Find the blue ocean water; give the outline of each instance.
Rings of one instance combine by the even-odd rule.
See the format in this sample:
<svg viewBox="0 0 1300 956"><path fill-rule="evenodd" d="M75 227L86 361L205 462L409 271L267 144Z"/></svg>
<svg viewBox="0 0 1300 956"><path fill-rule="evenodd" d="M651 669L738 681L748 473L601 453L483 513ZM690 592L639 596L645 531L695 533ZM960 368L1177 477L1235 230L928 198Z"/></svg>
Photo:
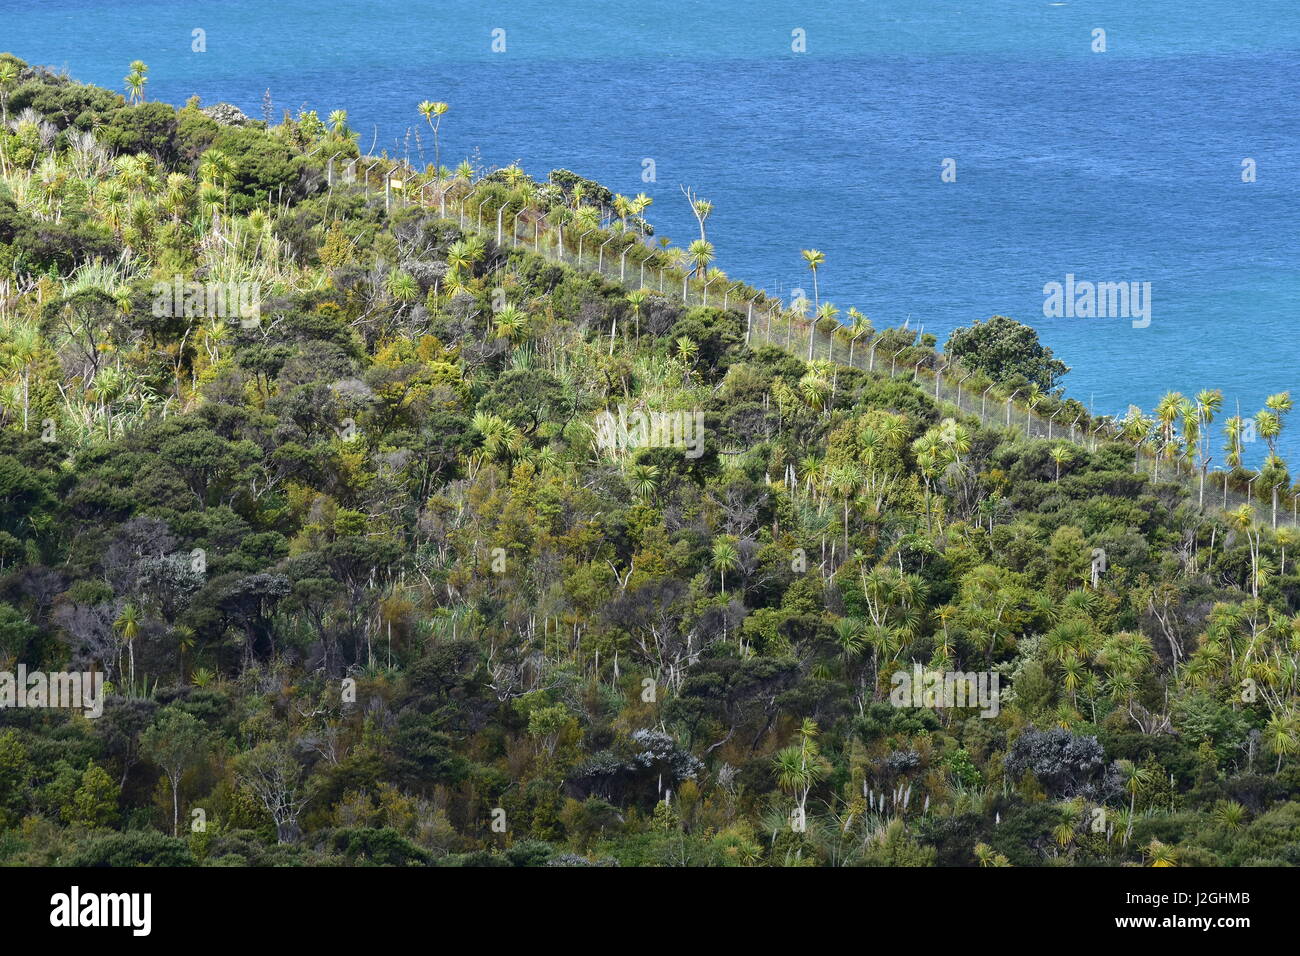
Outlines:
<svg viewBox="0 0 1300 956"><path fill-rule="evenodd" d="M258 117L268 88L276 110L346 108L368 147L419 158L417 102L440 98L453 106L443 123L443 162L469 157L491 167L517 161L535 175L565 166L627 194L649 193L660 234L688 241L695 225L677 186L688 183L716 205L709 226L721 269L776 293L811 285L798 250L814 246L827 254L819 278L823 299L860 308L879 324L911 322L937 334L999 312L1032 324L1073 370L1063 384L1098 413L1122 413L1131 401L1149 410L1166 390L1224 389L1228 411L1254 412L1270 392L1291 389L1300 400L1293 315L1300 296L1300 229L1294 212L1300 191L1300 9L1293 0L871 0L809 6L780 0L647 2L643 0L473 2L250 0L2 0L0 48L118 90L133 58L150 64L150 99L229 101ZM1044 318L1044 285L1069 274L1090 281L1151 282L1151 323L1138 329L1127 319ZM1300 462L1300 419L1282 443ZM205 30L207 51L191 51L193 30ZM945 159L956 161L956 182L940 180ZM1256 163L1256 182L1241 180L1246 159ZM656 182L642 181L645 159L654 160ZM1096 29L1105 30L1106 52L1093 52ZM494 30L504 30L505 51L493 52Z"/></svg>

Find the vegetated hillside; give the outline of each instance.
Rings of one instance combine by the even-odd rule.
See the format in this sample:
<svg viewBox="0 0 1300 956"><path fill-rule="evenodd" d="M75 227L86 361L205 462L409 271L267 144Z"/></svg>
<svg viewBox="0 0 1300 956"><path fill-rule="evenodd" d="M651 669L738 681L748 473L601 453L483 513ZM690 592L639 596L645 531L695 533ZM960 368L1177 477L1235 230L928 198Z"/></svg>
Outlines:
<svg viewBox="0 0 1300 956"><path fill-rule="evenodd" d="M1135 474L1130 445L1032 441L936 403L915 383L746 342L746 315L629 290L471 229L339 173L358 148L342 114L223 125L198 109L140 103L0 58L6 129L0 132L0 268L4 274L0 451L0 670L101 671L112 685L101 717L30 707L0 711L0 860L7 864L853 865L1288 864L1300 862L1295 537L1197 511L1184 490ZM622 242L648 243L644 212L564 170L537 184L515 168L490 172L427 169L416 184L451 210L472 187L492 212L534 209L583 229L609 221ZM995 708L897 705L894 675L914 668L998 676ZM703 414L703 446L608 447L609 420L638 410ZM169 307L155 283L257 284L261 317ZM985 373L1015 386L1053 364L1033 344Z"/></svg>

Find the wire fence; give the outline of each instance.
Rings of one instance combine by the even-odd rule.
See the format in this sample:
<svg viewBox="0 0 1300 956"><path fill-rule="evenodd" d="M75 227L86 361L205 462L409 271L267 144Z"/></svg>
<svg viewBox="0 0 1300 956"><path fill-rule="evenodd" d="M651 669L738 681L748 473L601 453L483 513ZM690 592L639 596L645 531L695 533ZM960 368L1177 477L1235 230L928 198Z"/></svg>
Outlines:
<svg viewBox="0 0 1300 956"><path fill-rule="evenodd" d="M1300 527L1300 497L1291 486L1256 487L1260 475L1248 478L1249 472L1199 469L1185 459L1169 460L1124 437L1116 420L1094 417L1055 401L1052 415L1040 413L1031 397L1017 402L1020 392L1006 394L993 384L979 392L963 384L975 374L932 350L915 345L914 338L902 347L884 348L884 333L871 333L865 341L850 339L847 325L829 333L799 307L707 268L707 261L690 262L684 253L649 247L646 237L630 229L592 227L552 220L542 210L509 201L498 184L471 183L462 179L435 179L394 161L365 159L350 162L339 179L384 191L386 206L415 203L432 209L500 247L523 248L548 260L598 275L630 290L646 290L689 306L735 309L745 317L745 343L770 343L808 361L819 359L872 373L912 379L937 402L991 426L1024 433L1026 438L1065 443L1095 451L1101 442L1122 441L1134 456L1134 471L1183 488L1192 504L1209 514L1225 514L1250 505L1257 525ZM329 183L337 181L332 164Z"/></svg>
<svg viewBox="0 0 1300 956"><path fill-rule="evenodd" d="M1095 452L1100 442L1124 441L1134 458L1134 472L1149 475L1153 481L1180 485L1188 494L1190 501L1203 511L1224 514L1248 505L1255 511L1255 521L1276 528L1280 526L1300 527L1300 496L1287 484L1256 488L1257 480L1221 470L1201 470L1185 460L1168 460L1124 439L1115 423L1089 419L1086 412L1070 414L1063 406L1051 415L1040 415L1032 405L1016 403L1013 398L993 395L993 385L981 392L965 388L963 382L972 376L958 367L955 375L934 355L910 365L899 365L900 350L878 355L872 347L843 342L842 336L814 328L812 323L786 320L773 327L766 321L750 327L746 337L775 344L806 359L822 359L866 371L910 378L938 404L950 405L956 412L978 418L984 425L1022 432L1027 438L1074 445Z"/></svg>

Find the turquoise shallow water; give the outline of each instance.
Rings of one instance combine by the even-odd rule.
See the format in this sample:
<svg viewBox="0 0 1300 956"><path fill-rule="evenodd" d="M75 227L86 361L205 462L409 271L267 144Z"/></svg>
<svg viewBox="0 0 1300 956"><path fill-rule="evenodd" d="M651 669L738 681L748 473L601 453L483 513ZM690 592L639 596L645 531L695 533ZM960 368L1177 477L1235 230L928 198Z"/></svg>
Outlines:
<svg viewBox="0 0 1300 956"><path fill-rule="evenodd" d="M1300 388L1296 367L1300 173L1300 8L1291 0L1149 2L1004 0L840 2L816 11L794 2L703 3L589 2L336 2L45 0L39 3L0 2L0 48L117 89L132 58L150 63L149 98L229 100L257 117L268 87L276 108L347 108L366 145L420 157L406 130L419 125L415 104L429 97L453 104L444 126L444 162L471 155L489 166L518 161L536 175L564 165L628 194L645 191L657 200L649 213L665 236L687 240L694 226L677 184L691 184L716 204L709 228L722 269L776 292L809 285L798 250L812 246L825 251L821 294L843 308L856 305L880 323L912 322L938 334L998 312L1032 323L1073 369L1064 383L1099 412L1121 412L1130 401L1149 409L1166 389L1224 388L1230 408L1254 411L1270 391ZM1128 319L1043 318L1043 286L1068 274L1095 281L1151 282L1152 322L1136 329ZM1300 461L1299 420L1282 444ZM1245 157L1259 164L1256 183L1240 181ZM957 182L940 181L941 162L956 160ZM190 51L195 28L206 30L207 53ZM1107 52L1091 51L1095 28L1106 30ZM641 181L646 158L656 161L657 183ZM795 30L805 31L807 53L791 51ZM505 30L505 52L492 52L494 29Z"/></svg>

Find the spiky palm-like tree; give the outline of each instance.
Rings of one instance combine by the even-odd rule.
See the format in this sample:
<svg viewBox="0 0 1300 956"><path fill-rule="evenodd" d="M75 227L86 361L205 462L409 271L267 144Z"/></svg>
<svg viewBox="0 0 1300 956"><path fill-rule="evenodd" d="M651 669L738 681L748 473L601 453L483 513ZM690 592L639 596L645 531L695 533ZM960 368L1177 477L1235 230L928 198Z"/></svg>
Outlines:
<svg viewBox="0 0 1300 956"><path fill-rule="evenodd" d="M1009 859L1003 854L995 851L985 843L980 842L975 845L973 851L980 867L999 868L1010 867Z"/></svg>
<svg viewBox="0 0 1300 956"><path fill-rule="evenodd" d="M31 384L31 377L42 349L43 343L39 330L34 324L14 323L4 329L4 339L7 340L8 353L4 358L4 366L14 377L21 396L22 416L22 431L27 432L29 425L29 419Z"/></svg>
<svg viewBox="0 0 1300 956"><path fill-rule="evenodd" d="M1276 412L1266 408L1257 412L1254 419L1256 427L1256 433L1265 440L1268 447L1268 454L1267 459L1270 464L1276 460L1276 443L1282 428L1282 419Z"/></svg>
<svg viewBox="0 0 1300 956"><path fill-rule="evenodd" d="M913 443L912 448L918 468L924 481L926 497L927 531L932 532L930 503L939 479L951 468L959 475L963 469L962 456L970 451L971 439L968 431L953 419L949 418L943 420L940 424L929 429Z"/></svg>
<svg viewBox="0 0 1300 956"><path fill-rule="evenodd" d="M328 116L328 122L332 135L341 142L355 144L359 142L360 133L349 128L349 113L343 109L334 109Z"/></svg>
<svg viewBox="0 0 1300 956"><path fill-rule="evenodd" d="M1135 814L1136 797L1139 792L1147 787L1151 781L1151 771L1139 766L1131 760L1123 759L1116 762L1117 768L1119 769L1123 786L1130 796L1130 804L1128 812L1128 819L1124 840L1126 846L1131 837Z"/></svg>
<svg viewBox="0 0 1300 956"><path fill-rule="evenodd" d="M673 350L674 356L681 365L684 384L688 382L699 357L699 346L687 336L681 336L675 340Z"/></svg>
<svg viewBox="0 0 1300 956"><path fill-rule="evenodd" d="M505 339L512 345L516 345L526 334L527 315L514 304L507 304L494 315L493 320L496 327L496 337Z"/></svg>
<svg viewBox="0 0 1300 956"><path fill-rule="evenodd" d="M1175 848L1163 843L1154 837L1144 849L1144 853L1150 861L1150 867L1177 867L1177 852Z"/></svg>
<svg viewBox="0 0 1300 956"><path fill-rule="evenodd" d="M629 198L621 194L615 194L613 202L613 208L615 215L618 219L620 230L625 230L627 225L627 218L631 213L632 204Z"/></svg>
<svg viewBox="0 0 1300 956"><path fill-rule="evenodd" d="M418 108L433 132L435 143L435 175L436 189L441 195L441 175L442 169L440 159L440 125L442 117L449 111L449 104L441 101L431 101L427 100L420 103Z"/></svg>
<svg viewBox="0 0 1300 956"><path fill-rule="evenodd" d="M1216 802L1212 810L1212 816L1219 825L1230 831L1240 830L1244 824L1246 816L1246 808L1241 804L1235 801L1224 799Z"/></svg>
<svg viewBox="0 0 1300 956"><path fill-rule="evenodd" d="M848 328L851 334L849 356L849 365L853 366L853 356L855 343L861 335L870 333L873 331L870 319L853 306L847 312L850 320Z"/></svg>
<svg viewBox="0 0 1300 956"><path fill-rule="evenodd" d="M825 256L823 252L814 249L801 250L801 254L812 274L814 289L814 308L819 307L818 274L818 268L825 263Z"/></svg>
<svg viewBox="0 0 1300 956"><path fill-rule="evenodd" d="M725 574L739 567L739 553L736 547L734 538L724 535L716 539L713 543L711 561L714 568L720 575L720 592L725 595Z"/></svg>
<svg viewBox="0 0 1300 956"><path fill-rule="evenodd" d="M849 552L849 541L851 508L858 491L862 487L864 479L860 468L851 463L833 468L827 476L828 481L834 493L841 501L845 554Z"/></svg>
<svg viewBox="0 0 1300 956"><path fill-rule="evenodd" d="M1055 483L1059 483L1062 466L1073 460L1073 451L1067 444L1059 444L1052 447L1049 454L1055 465Z"/></svg>
<svg viewBox="0 0 1300 956"><path fill-rule="evenodd" d="M823 303L816 308L814 321L809 331L809 349L808 360L811 361L813 356L813 346L815 338L815 331L824 323L834 323L838 325L837 318L840 310L831 303Z"/></svg>
<svg viewBox="0 0 1300 956"><path fill-rule="evenodd" d="M647 500L653 496L659 485L659 471L657 466L646 463L638 463L632 465L628 470L628 483L635 496L643 501Z"/></svg>
<svg viewBox="0 0 1300 956"><path fill-rule="evenodd" d="M816 411L826 410L827 400L830 390L830 383L823 377L815 371L810 370L798 381L798 387L801 398L808 406Z"/></svg>
<svg viewBox="0 0 1300 956"><path fill-rule="evenodd" d="M1211 458L1208 454L1209 431L1208 426L1213 423L1215 417L1222 407L1223 399L1222 391L1218 389L1202 389L1195 397L1195 405L1198 428L1197 428L1199 467L1200 474L1198 498L1198 505L1204 507L1204 491L1206 475Z"/></svg>
<svg viewBox="0 0 1300 956"><path fill-rule="evenodd" d="M124 604L113 624L113 630L121 636L123 642L128 649L129 661L129 685L134 686L135 675L134 654L134 642L139 637L143 617L139 608L134 604L129 602Z"/></svg>
<svg viewBox="0 0 1300 956"><path fill-rule="evenodd" d="M1288 391L1268 396L1265 402L1265 408L1256 414L1257 433L1266 440L1269 450L1269 464L1278 464L1280 460L1277 455L1276 444L1282 430L1285 416L1293 409L1293 402Z"/></svg>
<svg viewBox="0 0 1300 956"><path fill-rule="evenodd" d="M703 277L708 266L714 258L714 248L711 242L703 239L693 240L687 250L687 256L694 266L694 275L697 279Z"/></svg>
<svg viewBox="0 0 1300 956"><path fill-rule="evenodd" d="M1285 524L1276 531L1275 540L1280 550L1280 575L1285 578L1285 568L1288 549L1293 549L1300 541L1300 529Z"/></svg>
<svg viewBox="0 0 1300 956"><path fill-rule="evenodd" d="M1167 457L1172 457L1177 447L1175 429L1182 412L1182 406L1186 400L1182 393L1174 391L1165 394L1158 403L1155 410L1155 415L1159 425L1161 444L1160 450Z"/></svg>
<svg viewBox="0 0 1300 956"><path fill-rule="evenodd" d="M399 312L419 298L420 288L418 282L408 272L398 269L392 269L385 280L385 288L388 295L395 301L399 303Z"/></svg>
<svg viewBox="0 0 1300 956"><path fill-rule="evenodd" d="M691 189L684 185L680 187L683 194L686 198L697 221L700 232L700 240L707 240L705 223L713 210L713 204L708 200L701 198Z"/></svg>
<svg viewBox="0 0 1300 956"><path fill-rule="evenodd" d="M642 310L649 296L648 290L642 289L638 289L627 294L626 299L631 308L635 325L635 336L638 343L640 338L640 329Z"/></svg>
<svg viewBox="0 0 1300 956"><path fill-rule="evenodd" d="M527 442L518 427L494 414L483 412L477 412L471 421L471 429L483 438L483 453L490 459L504 460L508 463L519 456Z"/></svg>
<svg viewBox="0 0 1300 956"><path fill-rule="evenodd" d="M852 662L861 655L866 646L866 632L865 623L862 619L852 616L839 618L835 621L832 627L835 637L835 642L840 650L841 661L846 674Z"/></svg>
<svg viewBox="0 0 1300 956"><path fill-rule="evenodd" d="M821 756L816 739L819 733L818 725L808 718L801 723L799 742L779 751L773 759L780 789L794 797L796 801L797 818L801 823L805 820L806 804L812 789L832 768L826 759Z"/></svg>
<svg viewBox="0 0 1300 956"><path fill-rule="evenodd" d="M1135 474L1139 471L1140 465L1141 445L1150 437L1152 426L1152 420L1144 416L1138 406L1130 405L1127 416L1122 422L1121 431L1122 435L1135 445Z"/></svg>
<svg viewBox="0 0 1300 956"><path fill-rule="evenodd" d="M927 533L933 533L931 502L934 488L944 468L941 442L936 430L932 429L916 439L913 444L916 466L922 477L925 490Z"/></svg>
<svg viewBox="0 0 1300 956"><path fill-rule="evenodd" d="M19 71L17 64L12 60L6 60L0 63L0 114L4 126L8 127L7 107L10 93L16 87Z"/></svg>
<svg viewBox="0 0 1300 956"><path fill-rule="evenodd" d="M1274 774L1280 773L1283 758L1293 754L1300 750L1300 725L1294 712L1274 712L1266 723L1264 730L1264 737L1267 748L1278 757Z"/></svg>
<svg viewBox="0 0 1300 956"><path fill-rule="evenodd" d="M472 273L473 268L482 258L485 253L485 249L481 239L475 236L455 240L447 248L446 259L452 271L451 278L454 284L460 282L462 278L468 278Z"/></svg>
<svg viewBox="0 0 1300 956"><path fill-rule="evenodd" d="M1271 395L1265 400L1265 406L1279 415L1287 415L1293 408L1293 401L1288 391Z"/></svg>
<svg viewBox="0 0 1300 956"><path fill-rule="evenodd" d="M1230 467L1236 468L1241 467L1244 449L1245 427L1245 419L1238 413L1224 421L1224 428L1227 439L1225 450L1227 454L1227 462Z"/></svg>
<svg viewBox="0 0 1300 956"><path fill-rule="evenodd" d="M637 226L642 238L645 239L645 226L644 213L655 200L643 192L637 194L630 202L630 211L632 215L638 219Z"/></svg>
<svg viewBox="0 0 1300 956"><path fill-rule="evenodd" d="M1258 532L1254 532L1255 511L1249 503L1242 505L1228 515L1231 526L1246 536L1251 559L1251 583L1252 597L1258 597L1258 590L1260 582L1260 536Z"/></svg>
<svg viewBox="0 0 1300 956"><path fill-rule="evenodd" d="M148 67L142 60L135 60L130 65L130 72L124 79L130 101L133 105L145 101L144 90L148 80Z"/></svg>
<svg viewBox="0 0 1300 956"><path fill-rule="evenodd" d="M1067 820L1061 822L1052 828L1052 832L1053 840L1061 850L1065 849L1073 842L1075 833L1075 828L1072 821Z"/></svg>
<svg viewBox="0 0 1300 956"><path fill-rule="evenodd" d="M193 181L187 176L180 173L170 173L166 178L164 189L160 202L161 208L171 216L173 223L179 223L185 218L193 193Z"/></svg>
<svg viewBox="0 0 1300 956"><path fill-rule="evenodd" d="M212 194L209 192L205 200L204 187L220 189L221 203L223 210L228 197L230 182L234 174L234 164L228 155L220 149L213 148L206 151L200 159L199 168L200 186L200 201L206 205L211 205Z"/></svg>

